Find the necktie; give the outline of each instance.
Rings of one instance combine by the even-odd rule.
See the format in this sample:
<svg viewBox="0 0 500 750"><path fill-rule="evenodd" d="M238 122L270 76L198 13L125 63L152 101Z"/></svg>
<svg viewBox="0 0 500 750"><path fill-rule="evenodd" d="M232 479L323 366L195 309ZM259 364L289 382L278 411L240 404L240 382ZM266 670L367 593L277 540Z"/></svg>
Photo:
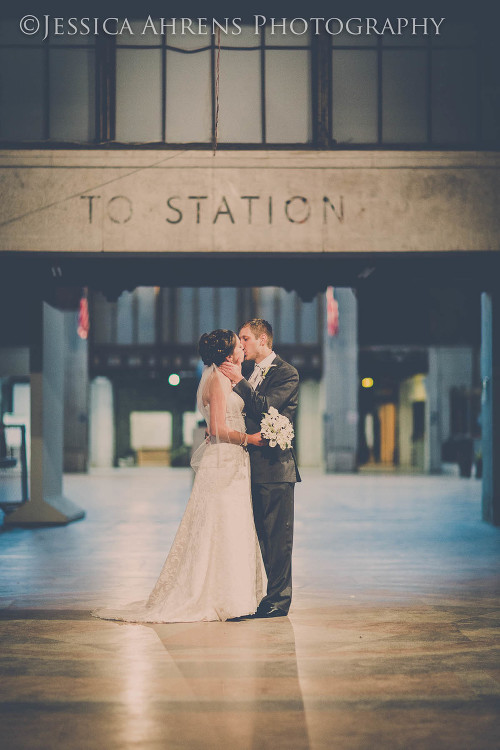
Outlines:
<svg viewBox="0 0 500 750"><path fill-rule="evenodd" d="M260 365L256 364L249 379L249 382L255 390L262 381L262 369Z"/></svg>

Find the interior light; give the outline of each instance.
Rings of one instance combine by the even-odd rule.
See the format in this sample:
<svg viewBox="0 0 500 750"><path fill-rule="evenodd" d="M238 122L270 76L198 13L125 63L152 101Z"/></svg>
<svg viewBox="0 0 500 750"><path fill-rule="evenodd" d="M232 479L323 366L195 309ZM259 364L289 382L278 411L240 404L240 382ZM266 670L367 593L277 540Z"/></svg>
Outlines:
<svg viewBox="0 0 500 750"><path fill-rule="evenodd" d="M172 386L178 386L180 383L180 377L177 373L173 373L169 375L168 379L168 383Z"/></svg>
<svg viewBox="0 0 500 750"><path fill-rule="evenodd" d="M373 387L374 383L373 379L369 377L366 377L362 379L361 384L363 388L369 388Z"/></svg>

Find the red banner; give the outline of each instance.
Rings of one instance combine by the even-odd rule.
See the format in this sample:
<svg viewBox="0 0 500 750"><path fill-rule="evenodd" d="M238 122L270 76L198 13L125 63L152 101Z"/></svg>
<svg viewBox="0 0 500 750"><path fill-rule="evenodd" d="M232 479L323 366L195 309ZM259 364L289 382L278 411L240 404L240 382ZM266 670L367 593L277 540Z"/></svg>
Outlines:
<svg viewBox="0 0 500 750"><path fill-rule="evenodd" d="M79 337L85 340L88 338L89 328L89 312L88 305L87 290L85 289L83 295L80 300L77 332Z"/></svg>
<svg viewBox="0 0 500 750"><path fill-rule="evenodd" d="M327 311L327 329L328 335L332 337L337 335L339 331L339 310L337 301L334 296L334 287L328 287L326 291Z"/></svg>

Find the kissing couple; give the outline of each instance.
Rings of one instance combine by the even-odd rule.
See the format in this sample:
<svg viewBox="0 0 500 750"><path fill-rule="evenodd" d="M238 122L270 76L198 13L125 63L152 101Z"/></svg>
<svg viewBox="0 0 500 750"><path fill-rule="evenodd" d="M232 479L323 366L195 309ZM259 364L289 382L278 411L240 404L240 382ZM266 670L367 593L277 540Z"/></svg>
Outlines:
<svg viewBox="0 0 500 750"><path fill-rule="evenodd" d="M133 603L121 609L99 608L91 613L103 619L151 623L213 621L286 616L291 603L294 485L300 478L293 448L272 447L261 435L261 419L273 407L292 424L297 407L299 380L297 370L274 353L272 326L264 319L252 319L242 325L238 334L222 328L202 335L199 342L199 352L205 366L197 392L198 408L207 423L207 439L193 454L192 464L196 474L186 509L166 560L154 588L146 601ZM242 375L242 363L247 373L247 378Z"/></svg>

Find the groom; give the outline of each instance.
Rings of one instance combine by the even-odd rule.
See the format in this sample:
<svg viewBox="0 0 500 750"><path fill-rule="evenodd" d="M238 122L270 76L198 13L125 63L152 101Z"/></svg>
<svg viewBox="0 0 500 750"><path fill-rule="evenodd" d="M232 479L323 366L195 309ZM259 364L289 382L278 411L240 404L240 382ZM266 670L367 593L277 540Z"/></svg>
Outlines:
<svg viewBox="0 0 500 750"><path fill-rule="evenodd" d="M251 466L251 489L255 523L268 580L267 594L260 603L254 617L262 618L286 616L290 607L292 592L291 559L292 555L294 508L294 483L301 481L293 449L283 449L266 445L262 447L251 446L249 450ZM263 319L252 319L243 324L238 333L245 353L245 360L254 365L247 381L237 367L225 361L220 367L221 371L235 383L234 390L244 401L247 429L249 433L259 432L262 416L272 406L292 422L297 408L299 377L296 369L273 352L273 334L271 325Z"/></svg>

